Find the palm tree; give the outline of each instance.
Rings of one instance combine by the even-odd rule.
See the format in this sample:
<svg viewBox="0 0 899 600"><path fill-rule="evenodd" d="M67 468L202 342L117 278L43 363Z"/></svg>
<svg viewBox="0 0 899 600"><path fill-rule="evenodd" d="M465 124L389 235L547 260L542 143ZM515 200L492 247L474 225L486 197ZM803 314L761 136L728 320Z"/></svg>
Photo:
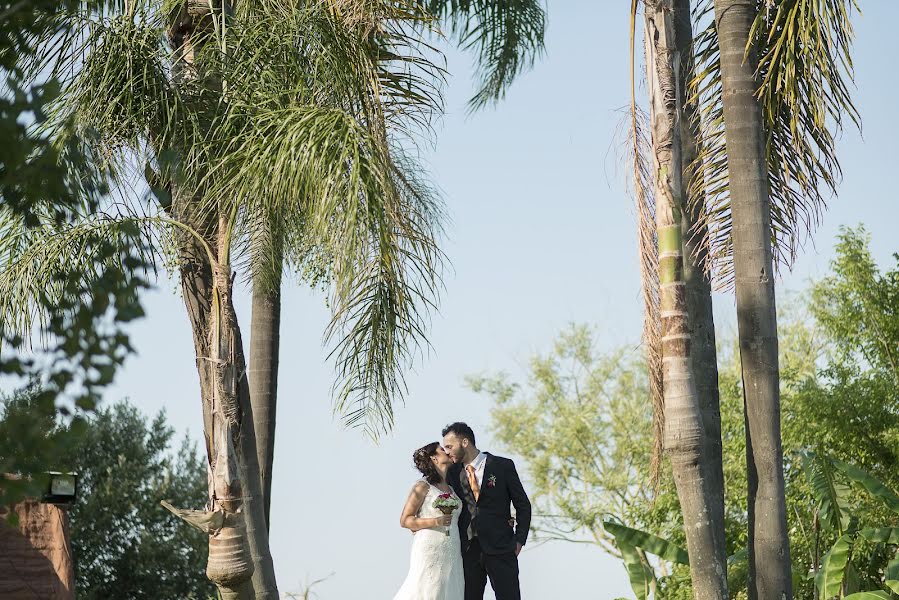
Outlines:
<svg viewBox="0 0 899 600"><path fill-rule="evenodd" d="M424 3L428 12L441 22L445 22L460 45L474 52L477 58L478 89L469 104L470 110L478 110L501 100L517 76L531 66L544 49L545 13L540 0L519 0L504 2L489 0L429 0ZM250 392L257 435L257 459L260 464L267 525L269 521L277 402L277 384L279 361L282 271L285 260L284 235L277 226L278 215L259 215L255 220L251 235L251 244L255 249L252 264L252 307L249 367ZM392 415L385 414L384 430L392 426Z"/></svg>
<svg viewBox="0 0 899 600"><path fill-rule="evenodd" d="M96 149L125 186L135 157L142 161L155 199L145 207L128 197L98 213L86 213L73 227L48 221L41 231L26 231L13 219L2 220L3 235L18 236L0 272L5 325L26 332L38 294L53 294L53 265L79 265L89 288L96 258L78 252L86 231L120 241L124 232L139 228L154 240L160 265L172 247L194 336L200 382L210 482L208 511L178 514L210 533L210 572L225 597L278 597L269 550L256 445L256 424L246 379L241 333L231 301L233 260L259 252L251 234L259 215L277 215L286 255L331 283L333 317L329 331L338 361L337 410L375 432L391 417L390 402L402 388L402 367L423 337L423 313L436 293L441 256L435 244L440 210L434 195L402 148L439 107L440 70L415 48L422 27L431 20L413 3L346 1L308 4L186 5L163 11L157 4L126 3L113 15L86 12L62 15L83 25L76 35L47 41L60 74L69 73L58 119L95 133Z"/></svg>
<svg viewBox="0 0 899 600"><path fill-rule="evenodd" d="M853 76L849 48L853 34L849 18L855 0L828 0L811 4L804 0L783 0L774 4L752 0L717 0L704 2L698 11L700 19L714 11L714 22L700 34L696 42L697 74L692 86L698 103L699 149L692 186L705 204L706 247L720 283L735 288L746 416L749 532L749 598L791 598L792 592L780 429L779 384L774 276L776 264L790 265L802 235L818 222L827 190L835 194L839 170L834 141L845 115L859 123L846 83Z"/></svg>
<svg viewBox="0 0 899 600"><path fill-rule="evenodd" d="M763 129L762 164L767 162L762 185L774 200L766 214L772 223L773 254L779 263L788 265L795 254L803 224L808 230L816 221L823 203L823 190L834 192L839 169L833 141L845 113L858 122L844 81L852 76L848 47L852 36L849 13L855 2L836 0L826 2L823 11L814 12L801 0L782 1L769 12L759 10L761 3L752 2L751 36L746 34L738 62L744 68L743 53L750 39L762 58L755 68L749 67L751 101L758 96ZM722 509L723 484L720 463L720 432L709 274L714 273L720 286L733 285L735 260L732 224L736 222L729 197L733 179L729 176L722 85L722 54L716 22L700 32L691 53L686 52L692 37L687 0L672 3L648 2L647 15L661 22L669 15L654 12L661 7L673 13L676 51L681 56L684 79L666 91L691 88L683 107L679 141L685 182L689 182L688 199L682 213L684 263L689 321L693 378L702 389L698 399L704 429L703 460L709 497L707 504L716 512ZM659 259L653 247L656 233L652 228L653 199L647 188L657 174L640 165L642 148L635 142L635 166L647 313L645 337L649 342L651 372L657 382L654 397L662 399L660 343L662 323L652 317L659 304L659 288L652 276ZM753 560L775 564L782 570L788 563L769 547L767 551L756 550ZM769 448L760 448L758 440L749 447L768 455L767 464L782 472L782 460ZM656 139L677 140L675 135L658 135L658 108L653 117L653 150L657 155ZM696 10L699 22L720 6L708 0ZM711 522L721 523L716 544L723 546L723 514L711 514ZM664 405L657 400L657 426L664 424ZM760 430L757 418L748 423L748 435ZM781 550L787 548L784 528L780 528ZM773 414L769 405L766 419L771 426ZM634 119L635 141L641 132ZM670 101L680 96L675 93L662 97ZM672 125L663 118L662 131ZM754 474L754 464L750 458L750 479ZM756 525L755 510L751 508L752 524ZM728 3L727 14L736 14ZM771 532L771 520L764 526Z"/></svg>
<svg viewBox="0 0 899 600"><path fill-rule="evenodd" d="M726 553L723 541L723 507L715 507L716 500L723 504L723 483L718 494L714 493L709 452L703 405L694 372L698 369L692 346L693 323L701 319L695 304L702 301L696 280L702 281L689 250L690 213L688 202L684 137L692 135L689 129L682 127L686 113L685 75L688 71L691 36L684 36L683 18L690 32L689 8L670 0L644 2L647 87L650 105L649 121L651 166L644 168L633 80L631 113L634 144L635 184L641 219L641 236L648 315L646 336L656 402L657 427L664 427L656 436L670 460L684 521L695 526L685 527L695 599L727 599ZM689 296L684 275L684 263L691 264L693 287ZM637 4L634 0L631 7L632 29L632 65ZM654 186L652 193L645 189L645 180L650 180ZM720 415L717 433L720 450ZM649 221L654 211L655 223Z"/></svg>
<svg viewBox="0 0 899 600"><path fill-rule="evenodd" d="M722 98L733 227L731 231L740 352L743 377L747 444L750 577L749 588L756 598L792 598L792 583L786 511L781 438L777 332L770 213L762 111L755 95L758 85L756 81L757 55L750 43L750 32L758 10L755 2L715 1L715 8L721 58L721 84L729 93Z"/></svg>

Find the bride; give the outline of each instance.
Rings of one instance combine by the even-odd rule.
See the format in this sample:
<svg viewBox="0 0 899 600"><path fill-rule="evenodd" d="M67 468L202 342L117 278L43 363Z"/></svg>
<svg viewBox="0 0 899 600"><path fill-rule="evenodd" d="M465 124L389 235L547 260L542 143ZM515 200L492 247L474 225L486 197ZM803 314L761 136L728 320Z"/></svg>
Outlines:
<svg viewBox="0 0 899 600"><path fill-rule="evenodd" d="M403 508L400 520L401 526L414 532L409 571L406 580L393 600L464 600L464 577L458 525L461 502L446 482L446 473L452 461L436 441L417 450L413 455L414 464L423 476L413 487ZM448 494L457 500L458 508L454 509L451 515L445 515L438 509L433 507L434 502L441 494Z"/></svg>

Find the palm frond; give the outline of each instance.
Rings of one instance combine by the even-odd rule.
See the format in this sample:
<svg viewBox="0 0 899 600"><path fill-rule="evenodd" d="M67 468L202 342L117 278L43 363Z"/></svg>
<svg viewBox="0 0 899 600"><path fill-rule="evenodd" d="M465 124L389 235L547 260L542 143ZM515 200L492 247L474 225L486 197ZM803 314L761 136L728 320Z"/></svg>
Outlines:
<svg viewBox="0 0 899 600"><path fill-rule="evenodd" d="M158 257L154 250L159 232L158 222L151 218L105 213L70 223L60 223L50 217L37 226L27 225L6 210L0 210L0 326L6 335L15 335L28 340L36 330L45 330L50 317L46 307L60 305L69 289L65 283L77 280L82 283L77 287L87 293L108 269L116 269L124 276L142 276L135 270L145 266L153 266ZM96 289L94 293L102 297L103 289Z"/></svg>
<svg viewBox="0 0 899 600"><path fill-rule="evenodd" d="M143 14L86 20L83 24L85 36L71 47L62 49L60 56L60 69L69 74L63 81L64 91L57 104L51 125L58 128L60 123L73 123L77 133L92 142L94 152L115 177L127 171L126 161L150 143L161 149L173 143L175 136L188 136L195 128L181 92L171 82L171 69L164 44L162 23L153 15Z"/></svg>
<svg viewBox="0 0 899 600"><path fill-rule="evenodd" d="M332 321L325 338L335 343L338 376L336 408L348 424L362 424L373 436L392 424L392 401L403 395L402 371L424 339L425 313L432 307L439 283L441 256L435 242L439 232L440 206L433 192L421 183L410 164L396 162L397 149L387 147L352 115L337 109L324 109L302 105L271 111L257 111L245 120L246 128L227 143L205 186L211 199L233 198L249 214L277 214L287 236L303 236L331 261L327 268L332 284Z"/></svg>
<svg viewBox="0 0 899 600"><path fill-rule="evenodd" d="M805 238L818 225L828 197L835 195L841 172L836 150L836 140L847 118L856 126L860 126L860 118L851 97L853 69L849 48L854 36L850 14L859 8L855 0L780 0L775 3L760 2L748 49L759 56L758 91L766 132L765 144L771 212L772 242L776 266L790 268ZM691 95L699 107L697 111L700 150L691 187L691 197L706 204L709 247L713 272L718 287L730 287L733 276L729 196L718 43L714 22L709 22L697 35L694 44L697 68L691 86ZM712 11L712 2L708 0L697 7L695 21L705 23Z"/></svg>
<svg viewBox="0 0 899 600"><path fill-rule="evenodd" d="M663 450L663 435L665 422L662 374L660 291L658 243L655 210L654 188L651 170L651 145L646 128L647 116L639 108L636 102L636 62L635 57L637 1L633 0L631 7L630 65L631 71L630 141L629 159L632 167L632 192L636 208L638 224L638 250L640 261L641 287L644 305L643 343L645 348L650 379L650 397L653 409L653 449L651 463L653 485L659 485Z"/></svg>
<svg viewBox="0 0 899 600"><path fill-rule="evenodd" d="M173 214L188 210L198 223L232 222L235 258L273 270L282 266L270 241L284 242L285 257L314 280L331 284L333 318L325 337L337 362L336 409L351 425L363 425L374 437L391 426L393 404L404 392L402 371L424 343L427 314L436 301L442 257L437 247L441 209L437 196L422 180L411 150L442 108L443 69L435 63L433 48L418 41L422 28L433 27L433 19L413 0L319 0L301 3L266 0L259 4L238 3L234 12L204 33L212 43L190 43L191 61L178 61L185 48L165 48L167 13L179 6L109 18L91 16L78 43L62 49L59 63L71 71L61 116L96 134L97 146L120 171L136 156L147 163L149 177L180 188ZM275 237L256 235L264 229Z"/></svg>
<svg viewBox="0 0 899 600"><path fill-rule="evenodd" d="M469 100L469 109L473 111L503 99L509 87L520 74L529 69L545 50L544 41L546 22L546 14L541 0L427 0L427 7L430 12L449 24L449 29L464 50L473 51L477 58L478 92Z"/></svg>
<svg viewBox="0 0 899 600"><path fill-rule="evenodd" d="M308 3L308 7L267 11L251 10L230 26L228 46L217 59L223 81L229 82L228 93L243 101L249 97L268 106L299 102L315 106L339 108L356 115L372 129L379 128L414 138L419 131L429 132L434 117L442 111L445 70L437 64L443 60L437 50L422 41L422 29L433 30L434 21L413 1L388 2L384 0L333 0Z"/></svg>

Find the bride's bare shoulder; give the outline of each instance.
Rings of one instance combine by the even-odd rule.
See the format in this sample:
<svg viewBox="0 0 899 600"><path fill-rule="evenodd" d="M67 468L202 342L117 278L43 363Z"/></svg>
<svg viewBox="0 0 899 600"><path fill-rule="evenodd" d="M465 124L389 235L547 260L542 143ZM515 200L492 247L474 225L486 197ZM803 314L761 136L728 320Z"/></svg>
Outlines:
<svg viewBox="0 0 899 600"><path fill-rule="evenodd" d="M418 479L413 485L411 491L413 493L426 494L431 486L423 479Z"/></svg>

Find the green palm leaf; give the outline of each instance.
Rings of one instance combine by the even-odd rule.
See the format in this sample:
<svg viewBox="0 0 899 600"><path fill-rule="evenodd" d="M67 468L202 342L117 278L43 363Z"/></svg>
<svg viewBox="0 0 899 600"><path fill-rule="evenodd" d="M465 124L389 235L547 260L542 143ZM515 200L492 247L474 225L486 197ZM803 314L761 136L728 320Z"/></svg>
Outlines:
<svg viewBox="0 0 899 600"><path fill-rule="evenodd" d="M414 0L340 0L299 4L268 0L260 4L240 4L225 24L213 18L214 29L193 32L194 36L211 36L208 43L191 43L192 66L179 62L179 52L166 47L163 31L173 40L180 34L168 26L169 8L135 3L133 12L113 18L86 12L81 36L73 36L53 51L67 77L58 122L74 121L81 130L93 132L97 152L123 175L135 157L147 163L152 187L164 209L204 224L226 223L237 268L249 264L261 284L265 270L280 272L281 259L266 240L277 239L291 267L303 271L312 283L331 286L333 319L326 333L338 366L335 407L347 423L363 425L374 436L392 426L393 404L405 391L402 372L424 344L428 314L436 302L443 257L437 247L442 209L438 196L426 182L411 150L442 108L443 71L433 61L434 50L419 41L423 29L433 27L433 18ZM165 205L173 196L180 206Z"/></svg>
<svg viewBox="0 0 899 600"><path fill-rule="evenodd" d="M250 13L230 30L232 44L222 51L212 48L204 60L217 61L227 93L206 146L193 171L206 167L196 187L202 192L202 208L212 216L221 212L236 214L237 259L253 264L254 285L261 280L260 264L279 269L281 261L272 256L266 239L283 239L286 257L312 280L330 285L333 317L326 333L337 367L335 409L348 425L362 425L373 437L393 426L393 403L406 392L402 372L424 344L428 313L435 305L443 256L436 245L443 211L438 196L424 180L421 168L406 150L442 105L438 87L442 72L413 48L406 28L428 23L426 14L405 8L414 3L367 3L374 13L354 12L351 1L332 13L320 3L298 13Z"/></svg>
<svg viewBox="0 0 899 600"><path fill-rule="evenodd" d="M850 18L852 10L858 8L855 0L783 0L759 12L750 37L752 50L759 55L758 94L767 135L765 139L773 249L776 264L790 267L805 236L817 226L828 197L835 195L841 166L836 153L836 140L847 118L857 126L860 120L850 94L853 76L850 46L854 35ZM705 203L707 219L696 233L703 236L713 259L713 268L719 285L728 286L732 283L731 222L718 43L715 23L709 21L712 10L712 0L699 4L695 12L697 23L703 24L694 41L696 67L690 94L698 105L697 116L701 150L695 164L695 176L690 186L691 201Z"/></svg>
<svg viewBox="0 0 899 600"><path fill-rule="evenodd" d="M882 591L867 591L863 592L857 592L844 597L843 600L889 600L891 596L889 593Z"/></svg>
<svg viewBox="0 0 899 600"><path fill-rule="evenodd" d="M4 209L0 213L0 326L7 334L29 339L36 328L44 330L50 317L47 307L62 305L63 295L71 291L66 281L81 280L79 287L86 295L109 269L116 269L123 275L132 274L137 266L135 258L151 266L160 257L153 251L159 232L158 224L149 219L130 216L107 216L60 224L48 219L38 226L26 226ZM95 289L96 302L102 297L103 289Z"/></svg>
<svg viewBox="0 0 899 600"><path fill-rule="evenodd" d="M532 67L535 61L544 51L544 40L546 17L542 2L538 0L427 0L426 5L430 12L449 24L449 28L464 49L474 51L477 57L477 72L480 79L478 91L469 102L469 108L474 111L502 99L513 80L524 71Z"/></svg>

